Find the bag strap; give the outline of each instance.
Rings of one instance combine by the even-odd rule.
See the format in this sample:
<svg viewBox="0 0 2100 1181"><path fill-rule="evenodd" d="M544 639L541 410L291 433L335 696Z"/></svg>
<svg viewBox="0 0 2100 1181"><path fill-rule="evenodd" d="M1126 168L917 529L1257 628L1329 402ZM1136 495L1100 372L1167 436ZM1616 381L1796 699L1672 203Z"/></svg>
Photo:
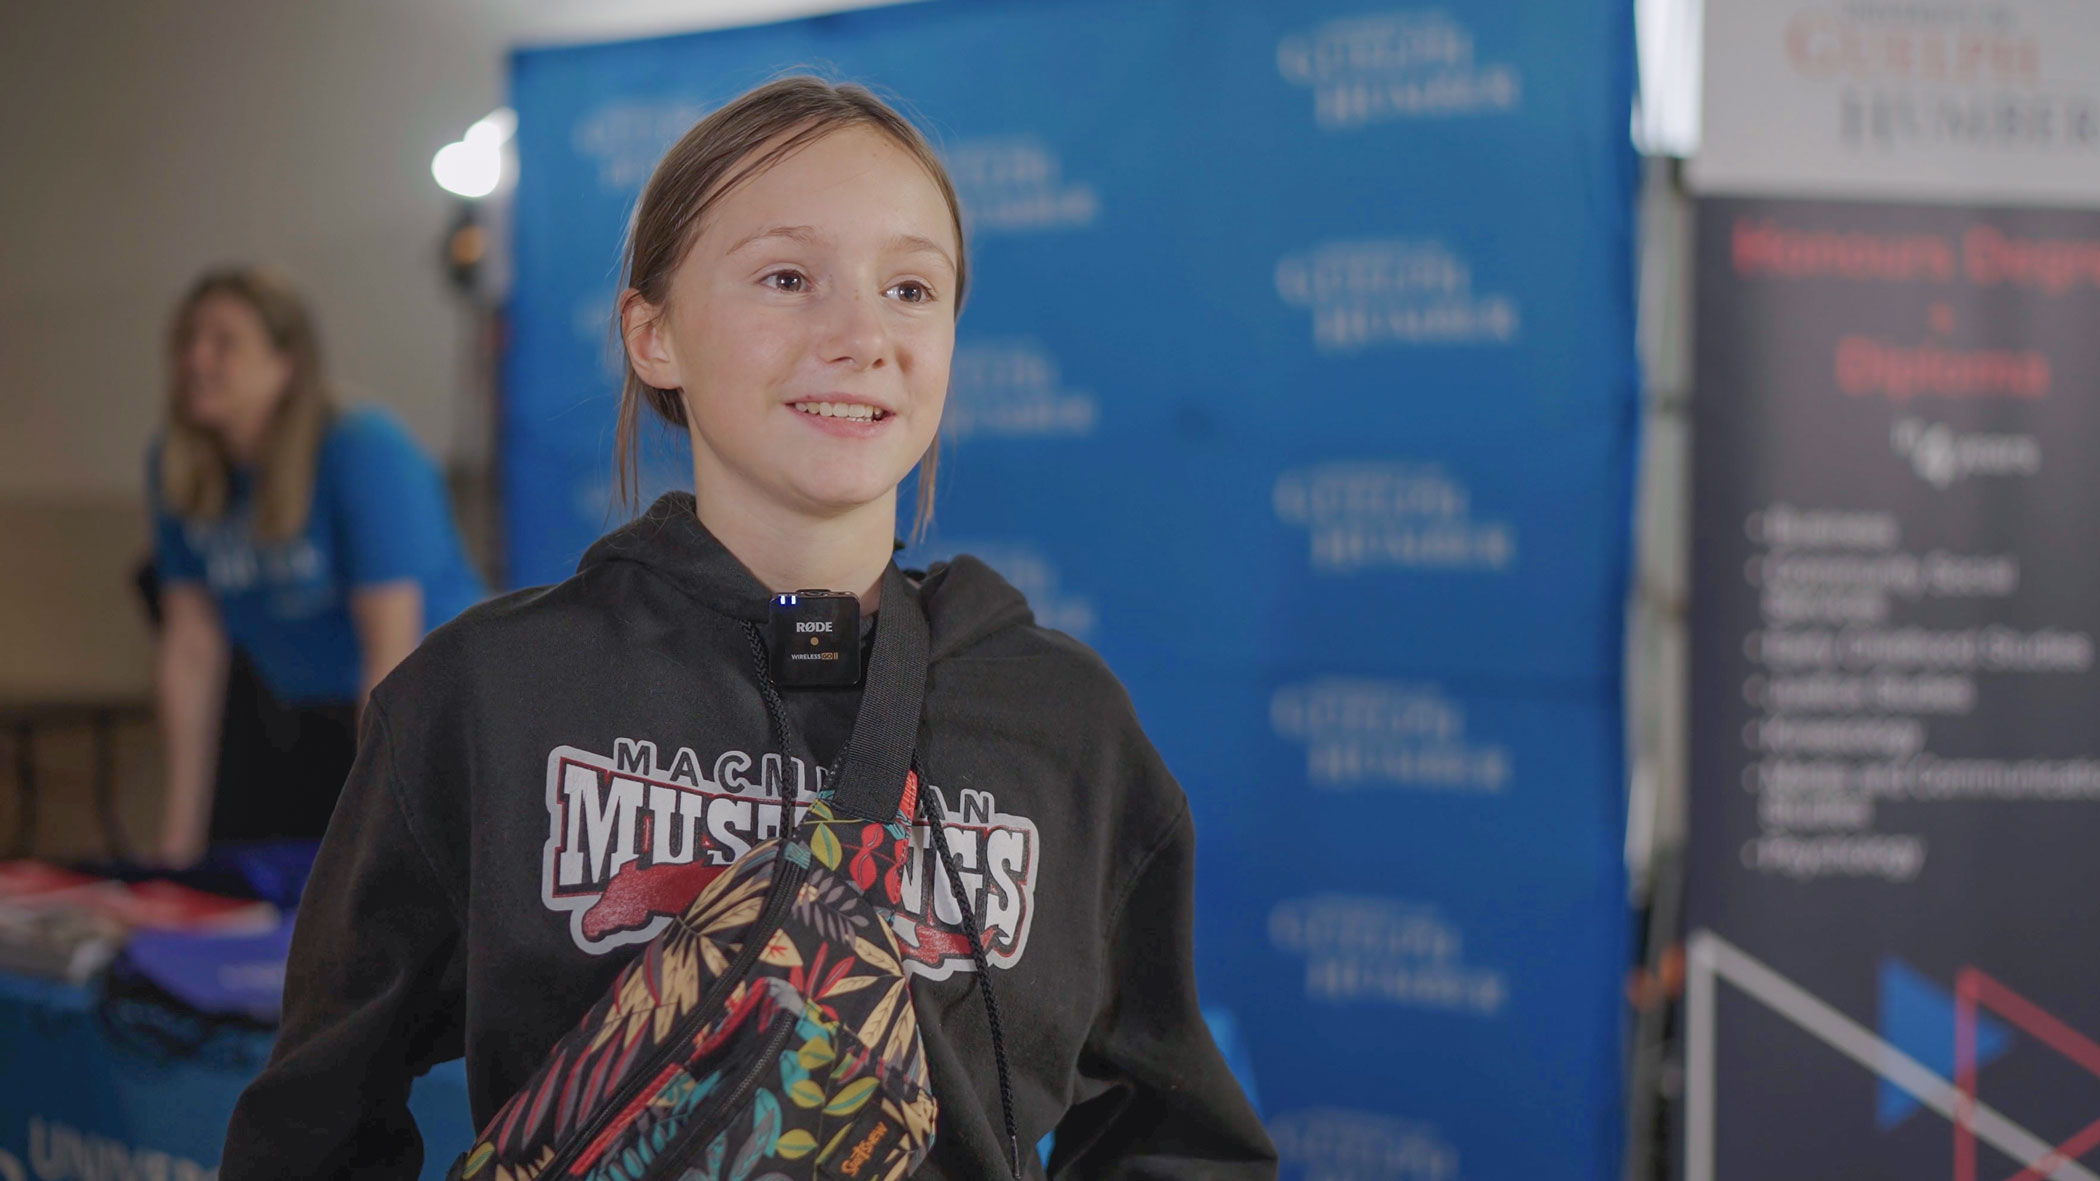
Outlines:
<svg viewBox="0 0 2100 1181"><path fill-rule="evenodd" d="M929 663L930 631L918 593L893 562L885 570L881 585L881 611L859 710L843 757L830 806L831 810L888 825L899 815L908 777L916 776L914 754ZM1016 1179L1023 1177L1003 1031L982 938L945 839L946 817L936 793L929 790L919 796L930 830L930 839L949 879L984 999L992 1042L1007 1146L1007 1164ZM756 626L747 622L760 684L785 747L786 714L770 681L770 663ZM787 822L791 803L782 824L784 834L795 831Z"/></svg>
<svg viewBox="0 0 2100 1181"><path fill-rule="evenodd" d="M930 631L916 590L893 562L886 568L881 583L879 619L860 706L844 754L831 806L835 811L886 824L897 819L918 734L928 669Z"/></svg>

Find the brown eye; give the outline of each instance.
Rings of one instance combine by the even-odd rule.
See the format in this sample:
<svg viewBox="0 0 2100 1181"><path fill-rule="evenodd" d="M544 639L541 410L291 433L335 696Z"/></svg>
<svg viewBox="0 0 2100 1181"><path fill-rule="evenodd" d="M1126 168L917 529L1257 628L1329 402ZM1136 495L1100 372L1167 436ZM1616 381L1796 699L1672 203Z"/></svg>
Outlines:
<svg viewBox="0 0 2100 1181"><path fill-rule="evenodd" d="M807 289L808 279L799 273L791 271L781 271L767 275L763 281L768 285L785 292L798 293Z"/></svg>
<svg viewBox="0 0 2100 1181"><path fill-rule="evenodd" d="M932 297L930 290L920 283L909 281L895 285L889 291L904 302L919 303L930 301Z"/></svg>

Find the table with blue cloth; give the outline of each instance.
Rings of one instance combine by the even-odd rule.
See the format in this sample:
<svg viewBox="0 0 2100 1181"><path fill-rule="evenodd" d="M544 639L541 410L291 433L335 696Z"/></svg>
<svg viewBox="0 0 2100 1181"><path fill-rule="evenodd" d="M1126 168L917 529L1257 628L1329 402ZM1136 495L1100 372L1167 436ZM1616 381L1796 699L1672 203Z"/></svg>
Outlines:
<svg viewBox="0 0 2100 1181"><path fill-rule="evenodd" d="M121 863L81 867L99 876L132 880L166 876L210 893L270 901L280 909L284 921L269 933L231 936L142 931L134 934L119 961L81 986L0 972L0 1181L205 1181L215 1175L228 1122L240 1093L268 1059L291 918L313 859L313 842L270 842L215 848L203 866L174 875ZM463 1063L455 1059L416 1081L410 1103L426 1143L422 1177L439 1180L473 1137Z"/></svg>
<svg viewBox="0 0 2100 1181"><path fill-rule="evenodd" d="M98 986L79 987L0 974L0 1156L0 1181L95 1181L109 1177L136 1177L141 1181L205 1181L215 1172L235 1100L269 1055L272 1035L254 1029L213 1032L191 1053L178 1053L110 1012ZM435 1181L476 1136L466 1109L466 1071L461 1061L448 1061L420 1079L409 1101L424 1138L423 1178Z"/></svg>
<svg viewBox="0 0 2100 1181"><path fill-rule="evenodd" d="M189 1053L172 1053L159 1039L111 1012L98 984L82 987L0 974L0 1173L0 1181L98 1181L105 1178L136 1178L140 1181L206 1181L216 1171L226 1126L239 1093L267 1059L272 1035L248 1029L214 1031ZM410 1102L427 1146L422 1178L437 1180L473 1138L463 1064L455 1059L417 1081Z"/></svg>

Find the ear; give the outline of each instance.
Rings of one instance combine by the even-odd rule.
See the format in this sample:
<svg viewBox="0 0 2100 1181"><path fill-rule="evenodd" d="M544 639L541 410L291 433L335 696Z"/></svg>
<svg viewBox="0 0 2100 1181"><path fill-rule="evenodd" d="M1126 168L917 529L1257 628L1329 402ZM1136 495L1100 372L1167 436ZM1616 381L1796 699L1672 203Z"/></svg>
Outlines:
<svg viewBox="0 0 2100 1181"><path fill-rule="evenodd" d="M631 367L640 378L655 389L681 390L685 384L669 332L664 309L647 301L637 289L628 288L620 295L619 304L622 344Z"/></svg>

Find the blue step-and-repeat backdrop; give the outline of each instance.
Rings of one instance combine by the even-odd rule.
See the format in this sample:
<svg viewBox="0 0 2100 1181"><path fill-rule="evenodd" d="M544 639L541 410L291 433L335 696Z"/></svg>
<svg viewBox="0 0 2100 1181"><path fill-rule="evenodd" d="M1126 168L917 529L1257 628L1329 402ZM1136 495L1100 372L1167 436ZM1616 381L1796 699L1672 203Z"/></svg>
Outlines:
<svg viewBox="0 0 2100 1181"><path fill-rule="evenodd" d="M1198 959L1205 1004L1234 1013L1288 1177L1460 1179L1613 1177L1618 1157L1621 981L1630 929L1624 899L1620 649L1635 433L1631 5L1618 0L1379 7L1376 0L933 1L750 29L517 54L512 65L520 163L503 443L506 542L513 583L555 582L608 523L615 384L610 317L622 234L638 189L664 148L712 106L792 66L868 83L905 99L950 162L969 215L974 287L959 329L934 531L915 558L978 553L1027 592L1041 620L1092 643L1123 679L1196 807L1200 838ZM690 479L674 448L654 466L644 494Z"/></svg>

